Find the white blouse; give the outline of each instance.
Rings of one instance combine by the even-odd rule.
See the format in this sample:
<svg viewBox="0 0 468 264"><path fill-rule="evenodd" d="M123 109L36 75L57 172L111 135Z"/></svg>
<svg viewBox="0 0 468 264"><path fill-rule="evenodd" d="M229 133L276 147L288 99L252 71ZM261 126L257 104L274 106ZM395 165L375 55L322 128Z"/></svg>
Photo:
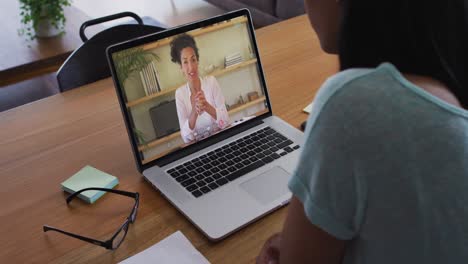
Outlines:
<svg viewBox="0 0 468 264"><path fill-rule="evenodd" d="M178 88L175 94L177 111L180 129L182 138L185 143L189 143L195 140L199 140L213 134L229 125L229 116L225 104L225 100L218 83L215 77L209 76L201 78L201 88L204 93L206 101L216 109L216 120L205 111L200 115L198 116L193 131L189 126L189 117L192 110L192 107L190 99L191 93L188 83Z"/></svg>

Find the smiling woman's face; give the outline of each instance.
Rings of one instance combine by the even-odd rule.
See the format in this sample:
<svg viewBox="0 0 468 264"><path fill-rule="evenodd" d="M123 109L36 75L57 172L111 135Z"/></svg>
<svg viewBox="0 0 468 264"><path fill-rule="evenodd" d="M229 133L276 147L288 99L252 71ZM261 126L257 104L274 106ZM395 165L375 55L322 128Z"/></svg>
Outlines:
<svg viewBox="0 0 468 264"><path fill-rule="evenodd" d="M195 52L193 48L189 47L187 47L181 50L181 66L182 72L183 72L186 79L190 82L198 78L198 60Z"/></svg>

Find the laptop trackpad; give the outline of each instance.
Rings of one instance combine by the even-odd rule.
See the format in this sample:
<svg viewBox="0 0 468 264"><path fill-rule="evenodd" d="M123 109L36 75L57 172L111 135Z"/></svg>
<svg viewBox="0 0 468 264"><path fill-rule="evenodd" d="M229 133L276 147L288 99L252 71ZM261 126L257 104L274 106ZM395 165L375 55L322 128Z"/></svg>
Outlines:
<svg viewBox="0 0 468 264"><path fill-rule="evenodd" d="M276 166L266 172L240 184L240 187L246 191L258 201L263 204L267 204L270 203L281 196L289 192L288 188L287 183L290 177L290 174L280 167Z"/></svg>

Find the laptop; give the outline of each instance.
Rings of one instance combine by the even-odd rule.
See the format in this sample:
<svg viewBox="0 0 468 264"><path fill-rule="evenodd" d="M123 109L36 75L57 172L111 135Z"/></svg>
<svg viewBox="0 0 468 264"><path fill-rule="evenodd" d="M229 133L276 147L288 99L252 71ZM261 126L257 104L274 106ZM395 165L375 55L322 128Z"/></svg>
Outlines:
<svg viewBox="0 0 468 264"><path fill-rule="evenodd" d="M287 204L291 197L287 183L297 163L303 141L303 133L273 114L257 47L251 17L247 9L243 9L124 42L107 48L107 55L122 112L138 170L148 182L166 198L204 234L211 240L220 240L261 217ZM168 133L158 133L158 125ZM154 111L161 111L156 119Z"/></svg>

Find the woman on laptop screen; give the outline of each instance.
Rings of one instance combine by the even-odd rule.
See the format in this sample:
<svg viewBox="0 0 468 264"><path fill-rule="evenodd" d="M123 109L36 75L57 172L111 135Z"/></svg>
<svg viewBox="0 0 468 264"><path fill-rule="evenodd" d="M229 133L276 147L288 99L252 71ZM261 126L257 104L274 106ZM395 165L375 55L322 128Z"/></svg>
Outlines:
<svg viewBox="0 0 468 264"><path fill-rule="evenodd" d="M171 61L179 64L186 79L187 83L178 88L175 95L177 112L182 139L186 144L209 136L225 128L229 123L229 118L225 103L225 99L222 93L216 78L212 76L200 77L198 69L199 57L198 49L195 41L193 37L187 34L178 35L170 44L171 50Z"/></svg>

